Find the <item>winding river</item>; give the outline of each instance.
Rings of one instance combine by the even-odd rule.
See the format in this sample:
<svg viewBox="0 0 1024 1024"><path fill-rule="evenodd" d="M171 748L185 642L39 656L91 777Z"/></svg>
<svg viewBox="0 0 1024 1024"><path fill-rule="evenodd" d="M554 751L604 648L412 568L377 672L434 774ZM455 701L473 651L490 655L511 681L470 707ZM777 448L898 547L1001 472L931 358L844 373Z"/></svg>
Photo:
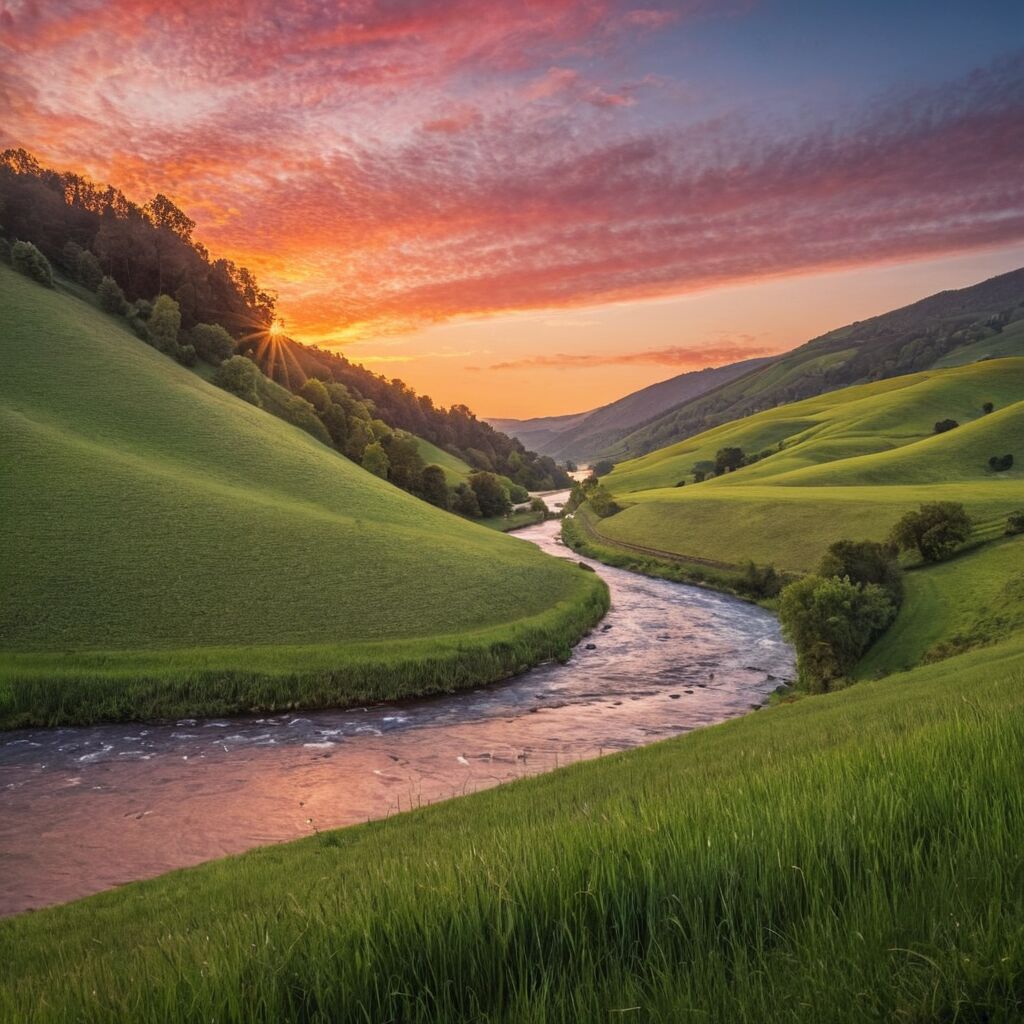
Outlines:
<svg viewBox="0 0 1024 1024"><path fill-rule="evenodd" d="M66 901L137 879L251 848L374 818L556 768L570 762L646 744L750 711L793 674L793 659L772 615L755 606L701 589L648 578L591 562L611 588L612 610L565 665L545 664L505 683L466 692L395 705L274 716L20 731L0 734L0 915ZM520 530L517 536L565 558L557 520ZM568 493L548 496L550 504L564 501Z"/></svg>

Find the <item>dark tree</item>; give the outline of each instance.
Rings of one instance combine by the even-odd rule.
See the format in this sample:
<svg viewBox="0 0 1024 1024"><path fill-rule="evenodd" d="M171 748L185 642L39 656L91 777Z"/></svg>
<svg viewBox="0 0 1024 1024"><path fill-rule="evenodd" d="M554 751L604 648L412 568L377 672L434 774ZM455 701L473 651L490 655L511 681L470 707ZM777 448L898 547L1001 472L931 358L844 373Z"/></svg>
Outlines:
<svg viewBox="0 0 1024 1024"><path fill-rule="evenodd" d="M989 467L996 472L1002 472L1011 469L1014 463L1014 456L1010 453L1000 456L993 456L989 458L988 463Z"/></svg>
<svg viewBox="0 0 1024 1024"><path fill-rule="evenodd" d="M236 355L224 361L217 369L214 380L217 385L234 394L253 405L260 405L257 387L260 374L259 368L248 358Z"/></svg>
<svg viewBox="0 0 1024 1024"><path fill-rule="evenodd" d="M818 573L821 577L846 578L859 585L875 584L882 587L896 606L901 603L903 591L902 571L898 563L895 550L891 546L871 541L840 540L830 546L819 564Z"/></svg>
<svg viewBox="0 0 1024 1024"><path fill-rule="evenodd" d="M15 270L46 287L53 288L52 268L48 260L38 248L30 242L18 241L12 247L12 265Z"/></svg>
<svg viewBox="0 0 1024 1024"><path fill-rule="evenodd" d="M469 476L469 483L476 496L481 515L486 518L508 515L511 510L511 504L508 493L496 475L488 472L475 472Z"/></svg>
<svg viewBox="0 0 1024 1024"><path fill-rule="evenodd" d="M599 461L591 468L592 475L599 478L610 474L614 468L614 463L610 460L604 459Z"/></svg>
<svg viewBox="0 0 1024 1024"><path fill-rule="evenodd" d="M1007 523L1005 530L1005 535L1010 536L1024 533L1024 510L1019 510L1012 513L1008 516Z"/></svg>
<svg viewBox="0 0 1024 1024"><path fill-rule="evenodd" d="M220 324L204 324L195 325L189 333L190 342L195 348L200 358L216 367L233 354L235 345L232 337Z"/></svg>
<svg viewBox="0 0 1024 1024"><path fill-rule="evenodd" d="M460 483L454 490L452 504L452 511L460 515L478 519L481 515L481 509L474 489L467 483Z"/></svg>
<svg viewBox="0 0 1024 1024"><path fill-rule="evenodd" d="M982 408L983 414L989 414L993 412L994 408L994 404L990 401L983 402Z"/></svg>
<svg viewBox="0 0 1024 1024"><path fill-rule="evenodd" d="M94 292L97 290L104 277L99 261L95 255L89 250L81 250L77 256L76 265L76 278L85 287Z"/></svg>
<svg viewBox="0 0 1024 1024"><path fill-rule="evenodd" d="M734 471L745 464L745 456L743 450L738 447L724 447L716 453L714 470L717 475Z"/></svg>
<svg viewBox="0 0 1024 1024"><path fill-rule="evenodd" d="M962 504L951 502L936 502L922 505L919 510L909 512L897 522L892 531L890 541L897 550L917 550L924 561L937 562L947 558L970 537L972 524Z"/></svg>
<svg viewBox="0 0 1024 1024"><path fill-rule="evenodd" d="M378 442L372 442L366 446L362 460L362 467L374 475L388 480L389 464L388 456L382 445Z"/></svg>
<svg viewBox="0 0 1024 1024"><path fill-rule="evenodd" d="M895 616L895 608L885 591L875 584L861 586L845 578L827 578L811 575L789 585L781 592L779 615L784 634L796 649L798 670L801 683L813 692L829 691L836 681L847 675L873 640L885 630Z"/></svg>
<svg viewBox="0 0 1024 1024"><path fill-rule="evenodd" d="M436 506L443 509L448 509L450 502L449 490L443 469L439 466L431 464L425 467L422 472L421 477L420 492L423 499Z"/></svg>
<svg viewBox="0 0 1024 1024"><path fill-rule="evenodd" d="M178 336L181 325L181 316L178 303L168 295L162 294L154 301L153 309L148 321L148 327L154 345L162 351L172 355L176 352L178 345Z"/></svg>
<svg viewBox="0 0 1024 1024"><path fill-rule="evenodd" d="M935 434L940 434L949 431L958 427L959 423L955 420L948 418L935 422L933 430Z"/></svg>
<svg viewBox="0 0 1024 1024"><path fill-rule="evenodd" d="M97 290L97 294L101 309L108 313L119 315L126 313L127 305L123 291L112 277L106 276L102 280Z"/></svg>

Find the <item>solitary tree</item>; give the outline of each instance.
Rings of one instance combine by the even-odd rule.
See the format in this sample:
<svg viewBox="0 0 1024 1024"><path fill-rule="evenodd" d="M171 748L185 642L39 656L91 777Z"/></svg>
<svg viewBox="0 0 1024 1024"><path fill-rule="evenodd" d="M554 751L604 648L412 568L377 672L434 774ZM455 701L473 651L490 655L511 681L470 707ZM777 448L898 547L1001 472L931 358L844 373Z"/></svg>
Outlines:
<svg viewBox="0 0 1024 1024"><path fill-rule="evenodd" d="M999 456L991 456L988 461L989 466L993 471L998 472L1006 471L1012 468L1014 461L1014 456L1010 453Z"/></svg>
<svg viewBox="0 0 1024 1024"><path fill-rule="evenodd" d="M717 476L727 472L731 472L743 466L745 462L745 456L743 450L738 447L723 447L716 453L715 462L715 472Z"/></svg>
<svg viewBox="0 0 1024 1024"><path fill-rule="evenodd" d="M827 691L851 670L867 647L892 621L896 610L883 588L872 583L862 587L847 578L823 577L810 575L787 586L782 592L779 605L779 614L784 634L796 650L798 672L802 683L813 692Z"/></svg>
<svg viewBox="0 0 1024 1024"><path fill-rule="evenodd" d="M614 463L610 460L604 459L598 461L592 468L592 474L598 478L610 474L614 468Z"/></svg>
<svg viewBox="0 0 1024 1024"><path fill-rule="evenodd" d="M990 401L983 402L982 409L983 413L987 415L993 412L994 408L994 404Z"/></svg>
<svg viewBox="0 0 1024 1024"><path fill-rule="evenodd" d="M922 505L919 510L906 513L894 526L889 540L897 550L909 550L916 549L925 561L936 562L947 558L970 536L972 524L962 504L953 502L936 502Z"/></svg>
<svg viewBox="0 0 1024 1024"><path fill-rule="evenodd" d="M951 418L947 418L936 422L933 429L935 434L947 432L958 427L959 423Z"/></svg>
<svg viewBox="0 0 1024 1024"><path fill-rule="evenodd" d="M178 336L181 324L181 316L178 304L173 298L165 294L159 296L154 303L148 323L150 334L154 345L168 354L174 354L178 344Z"/></svg>

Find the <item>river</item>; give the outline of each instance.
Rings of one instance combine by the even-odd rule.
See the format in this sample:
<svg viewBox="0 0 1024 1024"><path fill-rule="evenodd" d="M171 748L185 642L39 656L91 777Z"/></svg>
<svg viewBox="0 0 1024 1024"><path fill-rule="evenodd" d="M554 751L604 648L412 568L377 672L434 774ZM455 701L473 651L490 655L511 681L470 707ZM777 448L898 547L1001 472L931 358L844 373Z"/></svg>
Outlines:
<svg viewBox="0 0 1024 1024"><path fill-rule="evenodd" d="M294 839L320 830L360 822L548 770L581 759L643 745L748 712L793 674L793 658L772 615L753 605L706 590L648 578L586 560L607 580L613 600L610 614L577 648L568 664L545 664L505 683L441 697L357 709L156 724L135 723L0 733L0 915L72 900L117 885L261 845ZM557 520L520 530L516 536L561 557L575 556L561 545ZM561 493L547 497L552 505L566 499Z"/></svg>

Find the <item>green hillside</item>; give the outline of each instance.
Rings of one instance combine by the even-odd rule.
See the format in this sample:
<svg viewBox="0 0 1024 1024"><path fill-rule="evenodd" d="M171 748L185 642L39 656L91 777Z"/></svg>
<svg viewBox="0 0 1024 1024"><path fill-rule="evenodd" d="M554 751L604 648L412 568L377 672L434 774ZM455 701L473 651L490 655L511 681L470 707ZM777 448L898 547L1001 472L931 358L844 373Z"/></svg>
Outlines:
<svg viewBox="0 0 1024 1024"><path fill-rule="evenodd" d="M416 445L425 464L440 466L450 487L466 482L473 469L461 459L426 440L421 438L416 438Z"/></svg>
<svg viewBox="0 0 1024 1024"><path fill-rule="evenodd" d="M901 513L929 500L962 501L976 521L978 539L990 539L1001 532L1007 513L1024 505L1024 358L1007 358L911 375L854 387L756 414L621 465L604 481L626 510L600 522L582 519L604 542L629 544L675 555L739 564L751 559L797 572L812 568L830 542L841 537L883 539ZM713 460L718 449L732 446L764 458L735 472L695 484L690 469L700 461ZM993 473L987 465L991 454L1015 453L1018 463L1009 472ZM934 423L949 416L961 424L957 429L935 436ZM984 416L981 404L992 401L996 411Z"/></svg>
<svg viewBox="0 0 1024 1024"><path fill-rule="evenodd" d="M603 608L605 595L594 576L420 502L363 470L295 428L213 386L137 340L118 322L73 297L44 289L0 266L0 419L3 436L0 506L5 541L0 558L0 722L60 721L360 700L484 682L564 649Z"/></svg>
<svg viewBox="0 0 1024 1024"><path fill-rule="evenodd" d="M1024 356L1024 268L961 289L942 292L899 309L833 330L732 381L680 403L630 431L621 429L616 439L607 438L602 455L618 460L641 456L713 428L771 408L860 383L888 379L926 369L964 364L995 356Z"/></svg>

